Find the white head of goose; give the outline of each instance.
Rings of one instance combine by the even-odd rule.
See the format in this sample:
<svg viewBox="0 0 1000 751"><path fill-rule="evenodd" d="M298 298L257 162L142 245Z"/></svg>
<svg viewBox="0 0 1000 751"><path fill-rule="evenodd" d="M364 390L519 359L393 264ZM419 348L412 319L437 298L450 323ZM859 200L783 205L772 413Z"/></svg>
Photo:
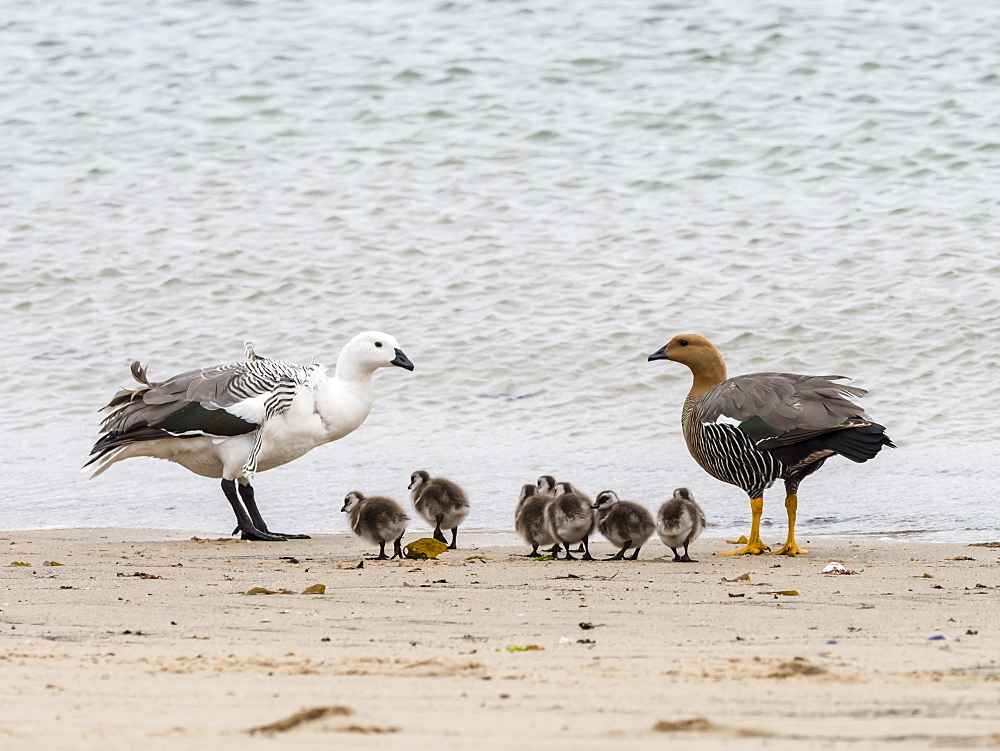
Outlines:
<svg viewBox="0 0 1000 751"><path fill-rule="evenodd" d="M693 383L682 409L682 427L690 455L713 477L742 488L750 498L752 517L751 531L746 546L728 554L759 554L770 550L760 539L759 529L764 490L778 479L784 480L788 521L787 541L774 554L795 555L807 552L796 545L794 535L797 504L797 489L802 479L821 467L828 457L838 454L858 463L874 458L884 446L894 447L883 426L873 422L849 397L862 397L866 390L838 383L845 376L811 376L772 372L748 374L727 379L726 364L716 347L702 335L688 334L673 337L666 345L650 355L647 360L668 360L686 365L692 371ZM739 422L739 426L716 422L723 416Z"/></svg>
<svg viewBox="0 0 1000 751"><path fill-rule="evenodd" d="M409 487L411 499L418 514L429 524L435 525L433 536L435 540L447 543L442 530L449 528L452 532L452 539L448 549L456 549L457 529L469 514L470 506L466 493L455 483L445 478L432 478L425 470L418 470L411 475Z"/></svg>
<svg viewBox="0 0 1000 751"><path fill-rule="evenodd" d="M286 464L320 445L342 438L360 426L370 412L374 398L373 374L380 368L393 366L413 370L413 365L391 335L370 330L356 336L343 347L332 378L321 364L302 365L272 360L256 354L248 342L243 361L185 372L162 382L151 382L137 360L130 368L139 387L119 391L104 409L109 413L101 425L102 435L94 445L84 468L97 464L92 478L101 474L118 461L138 455L170 460L203 477L220 478L222 489L235 514L242 537L249 540L281 540L308 536L270 532L260 515L251 483L256 473Z"/></svg>
<svg viewBox="0 0 1000 751"><path fill-rule="evenodd" d="M365 541L379 545L380 551L375 560L386 560L385 544L391 541L394 545L394 553L392 558L402 557L401 542L409 517L395 500L386 497L376 496L367 497L358 491L352 491L345 497L342 512L347 513L352 532Z"/></svg>
<svg viewBox="0 0 1000 751"><path fill-rule="evenodd" d="M615 560L623 560L627 549L635 547L630 560L637 560L641 548L652 535L655 529L655 524L649 511L639 504L628 501L621 501L613 491L607 490L598 494L592 507L597 511L597 526L602 535L620 550L610 559Z"/></svg>

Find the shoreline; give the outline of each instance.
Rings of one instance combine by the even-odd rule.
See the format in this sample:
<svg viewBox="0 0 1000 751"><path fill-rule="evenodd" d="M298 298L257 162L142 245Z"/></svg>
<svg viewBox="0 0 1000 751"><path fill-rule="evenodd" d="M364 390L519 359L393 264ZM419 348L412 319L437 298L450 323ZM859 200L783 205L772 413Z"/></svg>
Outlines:
<svg viewBox="0 0 1000 751"><path fill-rule="evenodd" d="M913 748L1000 745L1000 709L994 700L1000 676L1000 549L967 544L812 537L808 555L795 558L713 556L730 547L718 537L695 541L692 564L674 564L659 541L650 541L638 561L533 561L519 556L527 547L496 544L495 533L459 532L460 549L427 561L359 561L373 550L348 534L277 543L256 543L170 531L177 539L145 540L146 530L89 528L1 532L0 684L7 699L0 739L10 751L40 747L121 748L140 742L152 748L272 748L277 737L304 749L339 743L378 749L420 743L444 748L583 747L634 748L636 742L690 742L739 748ZM320 583L325 594L248 595L254 587L298 593ZM854 575L821 574L829 560L838 561ZM592 546L600 558L614 551L603 539Z"/></svg>
<svg viewBox="0 0 1000 751"><path fill-rule="evenodd" d="M63 533L70 539L76 534L110 533L112 538L124 541L177 541L193 538L218 540L235 539L217 531L208 531L189 528L67 526L0 530L0 540L11 534L34 534ZM869 541L908 544L988 546L995 542L1000 544L1000 530L986 532L980 537L963 540L920 539L919 535L939 533L934 530L906 530L819 532L806 530L802 535L803 540L814 538L831 541ZM525 545L523 539L513 530L463 526L459 532L463 537L472 537L481 545L488 543L500 547ZM746 534L747 529L725 530L710 527L694 544L699 545L706 540L727 546L724 540ZM785 528L781 526L766 526L761 529L762 536L771 541L771 547L778 547L784 539ZM347 531L310 533L315 538L344 538L365 545ZM432 530L428 528L407 530L404 542L430 536ZM644 548L646 552L651 546L669 553L654 534ZM598 534L593 540L606 543Z"/></svg>

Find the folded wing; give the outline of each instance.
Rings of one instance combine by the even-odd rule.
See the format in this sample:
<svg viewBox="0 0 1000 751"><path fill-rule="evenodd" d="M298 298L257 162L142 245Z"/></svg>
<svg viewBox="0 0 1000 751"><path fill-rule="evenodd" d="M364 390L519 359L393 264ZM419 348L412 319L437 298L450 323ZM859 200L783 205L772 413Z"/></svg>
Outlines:
<svg viewBox="0 0 1000 751"><path fill-rule="evenodd" d="M870 422L863 409L849 399L864 396L867 392L863 389L838 383L844 376L813 376L765 372L738 376L719 383L702 396L697 407L697 418L703 423L716 421L722 415L742 422L740 428L756 440L778 437L793 431L798 435L823 432Z"/></svg>

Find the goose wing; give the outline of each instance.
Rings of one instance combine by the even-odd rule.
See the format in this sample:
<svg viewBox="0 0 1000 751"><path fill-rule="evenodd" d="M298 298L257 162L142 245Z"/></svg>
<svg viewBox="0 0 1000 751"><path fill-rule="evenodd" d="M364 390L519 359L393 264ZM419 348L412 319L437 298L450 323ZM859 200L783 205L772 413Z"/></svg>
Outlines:
<svg viewBox="0 0 1000 751"><path fill-rule="evenodd" d="M138 362L132 363L132 374L140 384L137 388L120 390L104 409L110 411L102 424L102 433L120 435L143 429L155 429L177 436L205 435L210 436L232 436L251 432L264 423L267 418L286 410L299 386L305 382L312 368L255 357L251 360L189 371L159 383L148 381L145 369Z"/></svg>
<svg viewBox="0 0 1000 751"><path fill-rule="evenodd" d="M798 435L819 433L870 421L863 410L849 398L864 396L867 392L863 389L838 383L848 377L835 375L819 376L766 372L738 376L719 383L703 395L696 408L696 415L700 422L716 422L722 415L741 422L740 428L755 440L777 437L793 431Z"/></svg>

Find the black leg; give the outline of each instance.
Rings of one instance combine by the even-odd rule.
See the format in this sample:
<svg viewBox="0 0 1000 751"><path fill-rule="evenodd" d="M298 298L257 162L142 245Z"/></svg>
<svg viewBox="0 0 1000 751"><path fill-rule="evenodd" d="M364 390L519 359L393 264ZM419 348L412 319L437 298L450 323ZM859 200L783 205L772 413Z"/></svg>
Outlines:
<svg viewBox="0 0 1000 751"><path fill-rule="evenodd" d="M448 549L454 550L458 548L456 543L457 539L457 527L452 528L452 539L451 543L448 547Z"/></svg>
<svg viewBox="0 0 1000 751"><path fill-rule="evenodd" d="M629 557L629 560L638 560L638 557L641 546L639 546L634 550L633 555Z"/></svg>
<svg viewBox="0 0 1000 751"><path fill-rule="evenodd" d="M243 539L258 541L285 541L285 537L262 530L256 527L242 504L237 494L235 481L223 479L221 483L221 487L237 518L238 528L242 533Z"/></svg>
<svg viewBox="0 0 1000 751"><path fill-rule="evenodd" d="M401 545L402 535L398 538L394 541L394 555L389 559L402 558L403 556Z"/></svg>
<svg viewBox="0 0 1000 751"><path fill-rule="evenodd" d="M538 546L537 544L532 547L531 552L526 556L531 558L540 557L541 554L538 551Z"/></svg>
<svg viewBox="0 0 1000 751"><path fill-rule="evenodd" d="M436 520L436 525L433 534L433 539L437 540L444 543L447 543L446 538L445 538L440 526L441 525L442 517L438 516Z"/></svg>
<svg viewBox="0 0 1000 751"><path fill-rule="evenodd" d="M374 560L388 560L388 557L385 552L385 543L386 542L382 541L378 544L380 545L380 550L379 555Z"/></svg>
<svg viewBox="0 0 1000 751"><path fill-rule="evenodd" d="M582 541L581 548L584 552L584 554L582 557L583 560L592 561L594 560L589 550L589 541L587 536L585 536Z"/></svg>
<svg viewBox="0 0 1000 751"><path fill-rule="evenodd" d="M559 544L555 544L544 552L555 554L562 552L562 548Z"/></svg>
<svg viewBox="0 0 1000 751"><path fill-rule="evenodd" d="M565 552L565 556L564 560L577 560L572 554L568 543L563 542L562 545ZM556 552L553 557L558 560L558 555Z"/></svg>
<svg viewBox="0 0 1000 751"><path fill-rule="evenodd" d="M685 543L684 550L684 556L680 559L684 562L697 562L697 560L690 558L688 552L688 545L689 544Z"/></svg>
<svg viewBox="0 0 1000 751"><path fill-rule="evenodd" d="M237 484L237 488L252 521L258 530L272 534L278 535L287 539L311 539L308 535L301 534L271 533L261 516L255 500L255 491L249 483L247 484Z"/></svg>
<svg viewBox="0 0 1000 751"><path fill-rule="evenodd" d="M675 547L670 549L673 551L674 557L674 562L680 562L684 560L680 555Z"/></svg>
<svg viewBox="0 0 1000 751"><path fill-rule="evenodd" d="M607 560L624 560L624 555L628 548L631 547L631 540L627 540L623 546L615 555L608 558Z"/></svg>

